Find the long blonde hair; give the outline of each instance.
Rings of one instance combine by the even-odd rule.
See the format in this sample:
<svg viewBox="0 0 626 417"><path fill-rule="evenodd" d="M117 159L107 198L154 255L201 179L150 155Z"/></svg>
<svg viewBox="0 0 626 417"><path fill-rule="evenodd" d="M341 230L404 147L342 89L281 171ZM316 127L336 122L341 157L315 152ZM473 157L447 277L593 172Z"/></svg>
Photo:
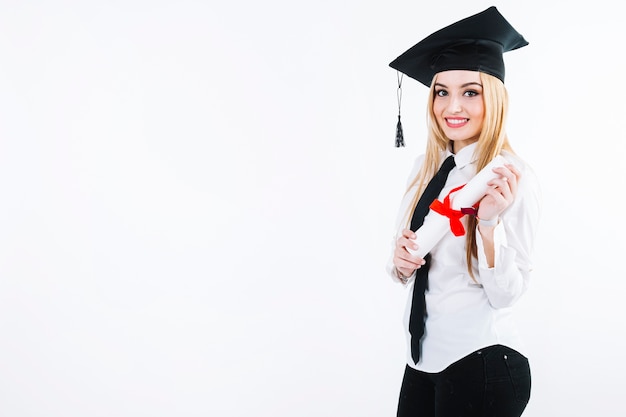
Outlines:
<svg viewBox="0 0 626 417"><path fill-rule="evenodd" d="M505 123L508 110L508 93L502 81L495 77L485 73L479 72L480 78L483 88L484 117L483 128L479 136L474 154L477 172L483 168L496 156L504 150L513 153L505 131ZM450 146L450 141L445 135L436 121L433 109L433 104L436 92L434 87L437 75L431 84L427 109L428 127L428 136L423 165L409 186L408 191L417 184L417 191L410 207L411 214L415 209L418 200L428 183L435 174L442 162L441 157ZM473 258L477 258L476 233L477 220L472 216L468 216L466 239L466 260L470 276L474 279L472 264ZM407 216L407 225L410 225L411 216Z"/></svg>

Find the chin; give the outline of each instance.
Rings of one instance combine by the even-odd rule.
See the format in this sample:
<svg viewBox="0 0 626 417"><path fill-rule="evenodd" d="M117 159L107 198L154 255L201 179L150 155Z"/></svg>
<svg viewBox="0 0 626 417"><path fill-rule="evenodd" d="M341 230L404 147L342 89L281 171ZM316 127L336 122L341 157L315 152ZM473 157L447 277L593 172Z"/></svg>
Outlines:
<svg viewBox="0 0 626 417"><path fill-rule="evenodd" d="M464 136L460 137L458 135L454 135L452 136L448 136L448 139L453 142L458 141L467 141L471 139L469 138Z"/></svg>
<svg viewBox="0 0 626 417"><path fill-rule="evenodd" d="M460 132L449 132L451 133L446 135L450 141L462 141L473 142L478 140L479 134L477 134L467 135Z"/></svg>

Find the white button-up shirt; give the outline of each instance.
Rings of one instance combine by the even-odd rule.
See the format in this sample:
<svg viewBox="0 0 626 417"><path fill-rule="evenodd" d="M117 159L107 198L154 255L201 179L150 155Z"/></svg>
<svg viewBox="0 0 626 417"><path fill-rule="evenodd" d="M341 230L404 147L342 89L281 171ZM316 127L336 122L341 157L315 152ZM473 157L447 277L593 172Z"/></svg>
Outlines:
<svg viewBox="0 0 626 417"><path fill-rule="evenodd" d="M403 198L397 218L397 233L392 242L392 255L386 268L393 278L405 284L409 290L404 322L407 339L407 362L411 367L426 372L440 372L452 363L481 348L495 344L502 344L519 351L523 350L512 316L512 306L526 290L532 268L531 257L535 233L538 226L540 211L540 188L534 172L517 156L504 151L503 156L521 172L516 199L500 217L500 221L494 230L495 250L495 263L493 268L488 267L480 234L476 233L478 252L478 259L472 265L476 281L472 279L467 269L465 245L466 236L456 237L449 231L430 252L431 256L426 297L427 316L420 360L416 365L413 361L410 352L410 334L408 330L415 273L407 280L400 279L392 262L393 250L397 239L410 222L408 216L413 215L410 206L418 186L411 187ZM442 200L454 188L467 183L476 173L476 162L473 157L476 143L463 148L455 157L456 167L452 169L438 200ZM419 156L416 161L409 182L413 179L424 161L424 156ZM423 222L428 222L430 216L440 215L431 211Z"/></svg>

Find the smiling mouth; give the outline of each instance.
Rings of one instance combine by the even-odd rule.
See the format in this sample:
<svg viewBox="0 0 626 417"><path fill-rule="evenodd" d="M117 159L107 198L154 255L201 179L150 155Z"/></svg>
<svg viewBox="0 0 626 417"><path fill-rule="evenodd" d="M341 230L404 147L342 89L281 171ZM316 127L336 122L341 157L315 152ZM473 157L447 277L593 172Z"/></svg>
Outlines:
<svg viewBox="0 0 626 417"><path fill-rule="evenodd" d="M470 119L464 118L445 118L446 122L448 126L453 127L460 127L468 123Z"/></svg>

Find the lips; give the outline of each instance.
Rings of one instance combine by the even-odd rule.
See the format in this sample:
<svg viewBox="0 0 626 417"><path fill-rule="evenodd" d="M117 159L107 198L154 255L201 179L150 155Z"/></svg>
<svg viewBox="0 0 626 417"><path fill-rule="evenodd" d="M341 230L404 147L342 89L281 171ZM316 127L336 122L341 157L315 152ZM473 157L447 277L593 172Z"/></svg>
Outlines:
<svg viewBox="0 0 626 417"><path fill-rule="evenodd" d="M465 118L445 118L446 123L448 127L455 128L459 128L465 126L469 121L469 119Z"/></svg>

